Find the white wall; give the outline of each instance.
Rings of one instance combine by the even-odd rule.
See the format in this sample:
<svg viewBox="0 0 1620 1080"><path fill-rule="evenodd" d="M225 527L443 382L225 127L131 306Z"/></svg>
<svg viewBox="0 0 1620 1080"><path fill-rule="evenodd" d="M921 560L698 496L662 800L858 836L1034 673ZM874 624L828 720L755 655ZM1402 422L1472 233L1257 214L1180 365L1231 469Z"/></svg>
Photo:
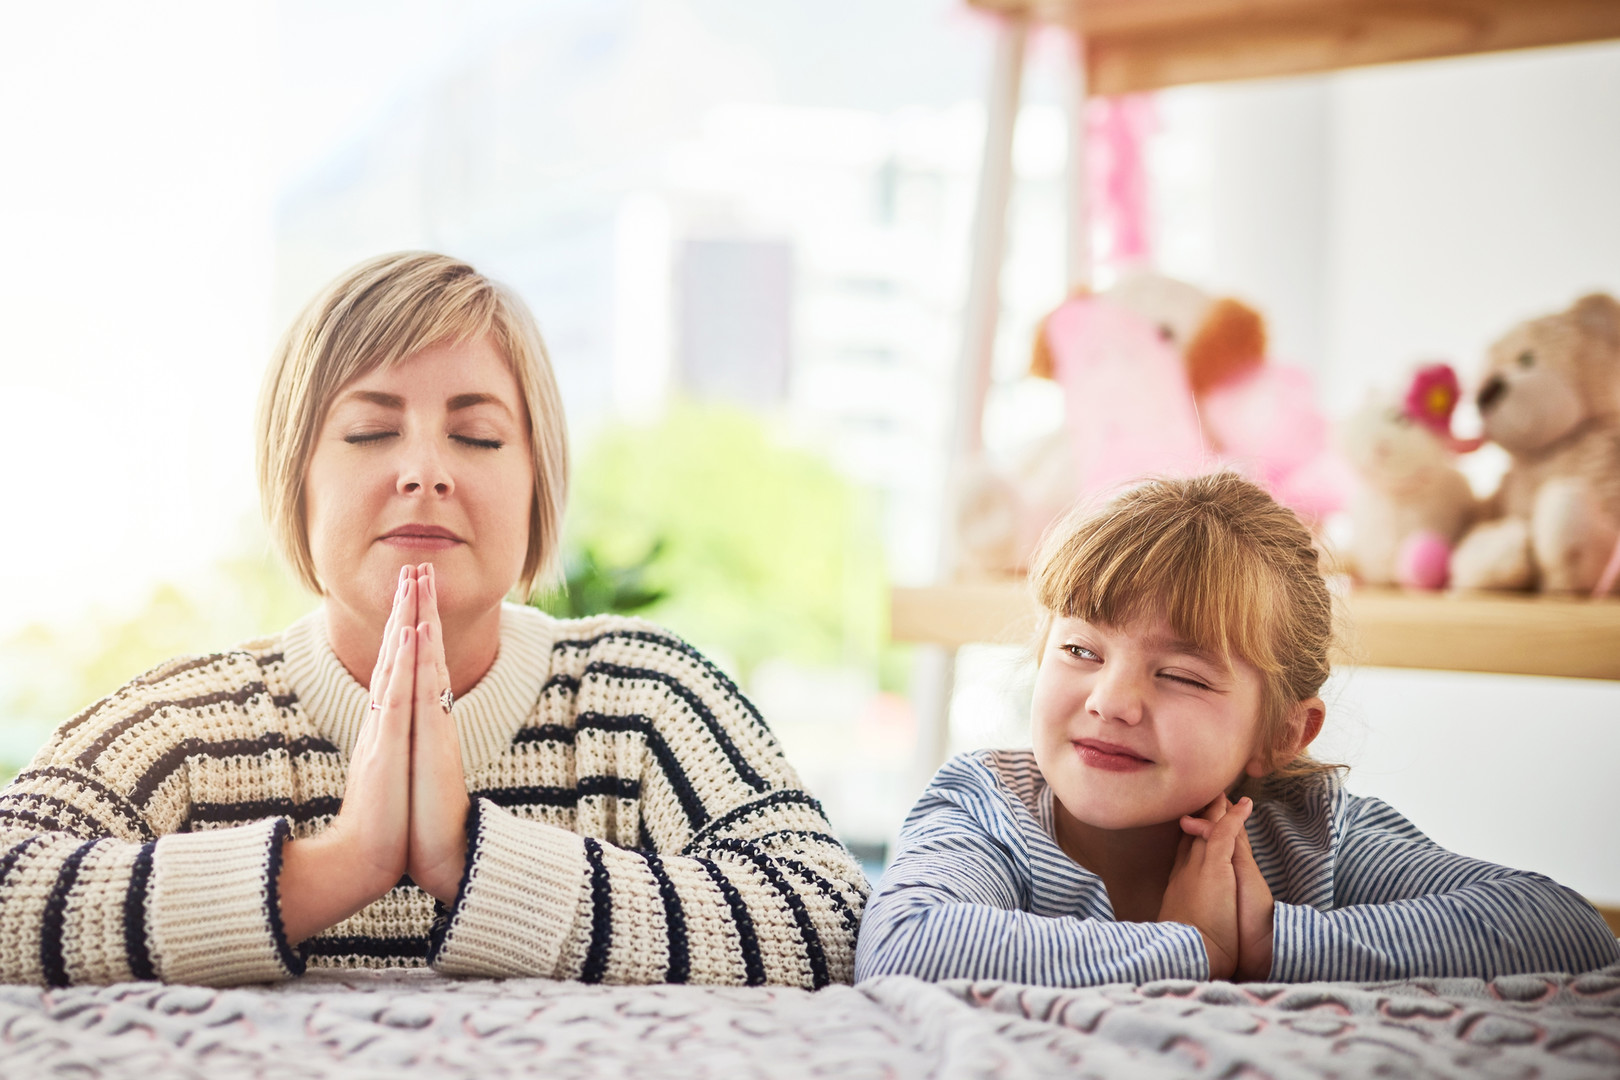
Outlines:
<svg viewBox="0 0 1620 1080"><path fill-rule="evenodd" d="M1165 268L1258 303L1272 324L1276 354L1317 370L1326 407L1341 415L1371 382L1393 387L1420 357L1448 358L1466 375L1475 370L1486 345L1520 318L1560 308L1591 288L1620 292L1620 43L1384 67L1315 78L1179 90L1161 97L1165 124L1156 161L1161 263ZM1620 840L1613 794L1620 771L1620 683L1366 669L1337 675L1330 687L1331 719L1324 745L1352 764L1351 790L1385 798L1439 841L1468 854L1547 873L1599 900L1620 904Z"/></svg>

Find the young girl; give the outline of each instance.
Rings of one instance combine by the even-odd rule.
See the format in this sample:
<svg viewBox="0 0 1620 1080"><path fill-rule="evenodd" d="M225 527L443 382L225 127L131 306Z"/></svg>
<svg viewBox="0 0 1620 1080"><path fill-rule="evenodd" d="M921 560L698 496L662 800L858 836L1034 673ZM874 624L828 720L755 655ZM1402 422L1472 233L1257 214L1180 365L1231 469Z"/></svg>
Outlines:
<svg viewBox="0 0 1620 1080"><path fill-rule="evenodd" d="M1033 751L975 751L947 762L907 818L897 854L867 909L857 945L856 978L895 973L930 979L991 978L1052 985L1140 982L1163 978L1307 981L1591 970L1620 958L1615 937L1584 899L1546 878L1465 858L1438 847L1388 805L1345 792L1335 769L1305 754L1322 725L1332 623L1331 602L1306 528L1260 488L1232 474L1148 482L1048 536L1031 579L1046 614L1032 707Z"/></svg>

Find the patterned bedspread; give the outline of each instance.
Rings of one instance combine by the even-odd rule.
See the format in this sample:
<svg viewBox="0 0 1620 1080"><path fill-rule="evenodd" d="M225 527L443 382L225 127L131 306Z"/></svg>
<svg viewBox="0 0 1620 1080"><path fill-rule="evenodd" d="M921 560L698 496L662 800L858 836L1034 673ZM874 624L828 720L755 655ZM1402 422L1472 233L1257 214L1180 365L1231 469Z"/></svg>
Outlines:
<svg viewBox="0 0 1620 1080"><path fill-rule="evenodd" d="M1515 976L1493 980L1422 980L1404 983L1279 985L1170 982L1057 991L991 982L930 985L897 976L813 993L788 989L610 988L538 980L454 981L415 971L318 975L273 988L215 990L144 983L55 991L0 986L0 1077L42 1077L284 1077L797 1077L1210 1077L1620 1077L1620 965L1582 976Z"/></svg>

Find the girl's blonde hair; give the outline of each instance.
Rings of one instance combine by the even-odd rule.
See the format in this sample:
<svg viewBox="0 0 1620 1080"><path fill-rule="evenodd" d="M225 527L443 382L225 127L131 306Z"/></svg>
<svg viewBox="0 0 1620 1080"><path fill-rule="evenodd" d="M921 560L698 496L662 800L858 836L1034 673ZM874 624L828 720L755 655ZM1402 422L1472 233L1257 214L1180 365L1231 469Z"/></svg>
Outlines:
<svg viewBox="0 0 1620 1080"><path fill-rule="evenodd" d="M1030 581L1044 612L1040 640L1043 644L1056 616L1115 626L1163 615L1178 636L1229 661L1239 656L1260 671L1262 686L1259 738L1270 765L1268 784L1343 768L1300 754L1288 761L1275 760L1293 705L1317 695L1330 673L1329 650L1334 636L1332 603L1311 536L1299 519L1261 488L1231 472L1185 479L1153 479L1122 493L1101 508L1080 508L1048 531L1036 555Z"/></svg>
<svg viewBox="0 0 1620 1080"><path fill-rule="evenodd" d="M515 293L481 275L470 265L440 254L405 252L373 258L347 271L318 294L292 324L272 356L261 391L256 424L257 469L263 510L272 532L296 576L315 593L324 593L311 557L304 494L305 479L321 425L337 392L354 378L378 368L387 369L428 347L488 337L504 358L518 383L526 407L534 480L527 551L518 584L526 595L538 581L555 576L568 481L566 424L556 380L535 319Z"/></svg>

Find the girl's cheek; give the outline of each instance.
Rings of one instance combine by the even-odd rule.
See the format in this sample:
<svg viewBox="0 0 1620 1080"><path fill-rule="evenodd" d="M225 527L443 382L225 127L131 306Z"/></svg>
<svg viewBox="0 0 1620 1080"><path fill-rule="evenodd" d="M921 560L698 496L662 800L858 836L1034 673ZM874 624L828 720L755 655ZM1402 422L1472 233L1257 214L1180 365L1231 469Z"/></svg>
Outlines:
<svg viewBox="0 0 1620 1080"><path fill-rule="evenodd" d="M1084 688L1074 684L1073 680L1063 678L1063 673L1049 661L1038 670L1031 701L1031 724L1038 733L1048 729L1062 730L1073 715L1083 707Z"/></svg>

